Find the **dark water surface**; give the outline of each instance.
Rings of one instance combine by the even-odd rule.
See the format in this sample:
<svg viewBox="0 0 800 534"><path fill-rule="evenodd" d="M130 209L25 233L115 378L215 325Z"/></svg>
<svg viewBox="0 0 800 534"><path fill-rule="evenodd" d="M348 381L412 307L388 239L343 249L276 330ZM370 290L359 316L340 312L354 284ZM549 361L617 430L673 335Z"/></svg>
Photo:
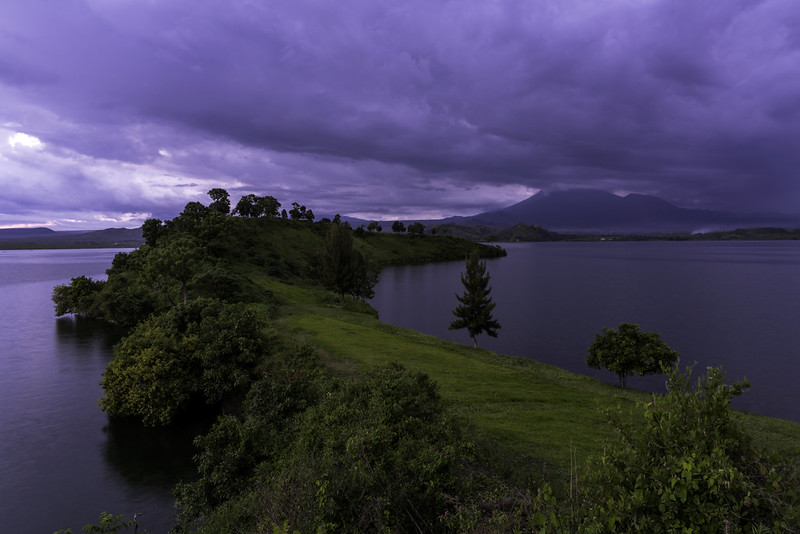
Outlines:
<svg viewBox="0 0 800 534"><path fill-rule="evenodd" d="M639 323L643 330L658 332L669 346L678 351L683 366L697 362L696 369L722 365L730 381L747 377L754 386L733 404L736 408L800 422L800 242L621 242L504 244L509 256L487 261L495 303L495 316L502 326L497 339L479 335L479 346L501 353L531 358L615 384L618 378L609 372L590 369L585 363L589 346L602 327L615 327L622 321ZM382 271L373 304L383 321L463 343L470 343L466 330L448 331L452 309L458 304L454 294L464 292L458 275L464 270L463 262L391 267ZM629 377L629 387L651 391L663 390L663 377Z"/></svg>
<svg viewBox="0 0 800 534"><path fill-rule="evenodd" d="M143 512L138 522L152 534L169 531L173 510L172 485L191 474L191 430L152 431L130 424L111 424L96 403L103 394L99 382L120 333L104 324L70 317L55 318L50 298L53 286L80 274L103 279L117 250L0 251L0 426L0 517L3 532L48 534L68 527L79 533L86 523L96 523L101 511L130 516Z"/></svg>

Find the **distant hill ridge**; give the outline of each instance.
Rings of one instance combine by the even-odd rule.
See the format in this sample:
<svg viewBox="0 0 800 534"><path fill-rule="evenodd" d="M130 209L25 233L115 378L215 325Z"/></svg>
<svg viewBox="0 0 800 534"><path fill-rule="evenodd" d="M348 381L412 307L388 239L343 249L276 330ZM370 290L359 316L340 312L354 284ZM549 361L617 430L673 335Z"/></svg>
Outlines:
<svg viewBox="0 0 800 534"><path fill-rule="evenodd" d="M706 210L680 208L657 197L640 194L629 194L623 197L604 191L592 189L576 189L560 191L542 191L514 205L468 217L454 217L442 220L439 224L481 225L499 228L507 228L519 223L538 226L559 232L604 233L663 233L680 232L685 233L718 231L747 227L800 227L800 215L762 214L745 214Z"/></svg>
<svg viewBox="0 0 800 534"><path fill-rule="evenodd" d="M55 230L43 227L38 227L36 228L0 228L0 239L9 238L31 237L52 236L56 234Z"/></svg>
<svg viewBox="0 0 800 534"><path fill-rule="evenodd" d="M144 242L141 228L130 229L124 228L112 228L94 231L69 231L61 232L42 227L40 228L18 228L0 229L0 249L68 248L88 248L137 247Z"/></svg>

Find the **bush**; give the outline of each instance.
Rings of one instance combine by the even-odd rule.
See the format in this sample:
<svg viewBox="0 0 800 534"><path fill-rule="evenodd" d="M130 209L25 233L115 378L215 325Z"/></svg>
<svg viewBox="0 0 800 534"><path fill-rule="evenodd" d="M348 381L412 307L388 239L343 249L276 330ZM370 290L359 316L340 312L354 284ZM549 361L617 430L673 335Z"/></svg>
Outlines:
<svg viewBox="0 0 800 534"><path fill-rule="evenodd" d="M179 485L176 492L181 521L188 527L204 518L217 507L237 497L250 486L259 463L273 463L292 442L296 433L295 418L318 401L320 394L318 361L314 349L307 345L302 345L274 355L270 360L269 368L252 386L244 402L242 416L226 415L220 417L208 433L195 439L195 444L200 452L195 458L199 477L191 483Z"/></svg>
<svg viewBox="0 0 800 534"><path fill-rule="evenodd" d="M198 299L147 320L139 325L114 348L114 357L104 373L101 383L106 393L100 402L103 410L113 415L139 417L147 426L166 425L196 397L208 404L219 402L238 388L248 387L254 376L255 365L268 349L269 341L265 334L265 322L243 304L228 304L212 299Z"/></svg>
<svg viewBox="0 0 800 534"><path fill-rule="evenodd" d="M394 364L370 372L346 383L339 383L325 395L319 404L306 411L298 421L299 434L281 461L274 465L262 464L259 487L235 503L226 503L207 524L215 524L216 518L229 515L245 506L251 511L245 523L240 525L244 530L279 525L288 525L303 532L332 530L369 532L388 531L405 532L442 530L438 520L445 507L445 495L453 491L455 482L455 468L464 451L452 425L446 417L434 383L425 374L409 372Z"/></svg>
<svg viewBox="0 0 800 534"><path fill-rule="evenodd" d="M690 369L683 373L673 370L668 373L668 392L662 396L656 395L644 408L644 426L623 426L615 416L611 418L621 440L608 446L604 455L596 460L590 469L588 490L585 496L589 505L586 519L592 523L586 532L750 532L766 526L776 531L787 531L786 515L790 505L785 498L791 489L782 478L780 466L773 465L754 446L751 439L733 416L729 407L730 397L740 394L748 384L743 381L726 386L721 368L708 368L705 376L699 379L694 390L690 386Z"/></svg>

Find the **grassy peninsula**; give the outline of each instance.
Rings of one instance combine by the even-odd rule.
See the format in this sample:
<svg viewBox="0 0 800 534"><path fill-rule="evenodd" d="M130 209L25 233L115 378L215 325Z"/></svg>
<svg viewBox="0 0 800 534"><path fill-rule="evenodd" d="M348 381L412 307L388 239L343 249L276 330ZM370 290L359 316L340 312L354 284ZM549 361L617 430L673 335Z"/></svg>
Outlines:
<svg viewBox="0 0 800 534"><path fill-rule="evenodd" d="M477 246L483 257L504 255L502 249L442 235L396 235L352 229L338 221L315 221L303 210L281 218L271 197L254 198L231 212L226 193L214 190L210 206L192 203L172 221L149 220L142 229L146 243L136 251L116 256L106 283L80 277L53 290L57 313L83 313L116 322L129 329L104 377L102 407L113 416L135 418L148 425L164 425L199 410L214 410L220 417L208 434L198 437L197 478L176 488L181 521L176 531L223 532L552 532L679 531L688 524L709 532L724 524L732 532L769 531L792 532L800 519L797 462L800 457L800 424L730 411L726 403L735 389L716 380L712 372L697 390L682 385L680 372L673 372L675 395L664 399L611 386L531 360L491 353L381 323L365 301L381 265L409 262L461 260Z"/></svg>

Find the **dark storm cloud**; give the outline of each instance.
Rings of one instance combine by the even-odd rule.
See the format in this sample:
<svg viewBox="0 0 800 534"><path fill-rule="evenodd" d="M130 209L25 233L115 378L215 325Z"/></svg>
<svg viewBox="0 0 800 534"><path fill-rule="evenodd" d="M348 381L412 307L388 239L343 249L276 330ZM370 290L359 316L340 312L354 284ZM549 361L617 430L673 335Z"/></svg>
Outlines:
<svg viewBox="0 0 800 534"><path fill-rule="evenodd" d="M328 211L378 215L472 213L513 203L541 188L584 187L656 194L681 205L727 209L794 210L800 198L795 172L800 161L794 142L800 132L800 6L789 0L692 2L687 0L549 1L289 1L261 2L209 0L153 2L126 0L34 0L8 6L0 25L0 118L7 131L36 135L46 146L29 161L66 181L76 166L90 178L91 188L113 192L89 198L103 211L148 211L202 197L209 184L219 183L233 192L259 191ZM101 175L112 169L113 186L105 186ZM138 194L145 204L134 210Z"/></svg>

